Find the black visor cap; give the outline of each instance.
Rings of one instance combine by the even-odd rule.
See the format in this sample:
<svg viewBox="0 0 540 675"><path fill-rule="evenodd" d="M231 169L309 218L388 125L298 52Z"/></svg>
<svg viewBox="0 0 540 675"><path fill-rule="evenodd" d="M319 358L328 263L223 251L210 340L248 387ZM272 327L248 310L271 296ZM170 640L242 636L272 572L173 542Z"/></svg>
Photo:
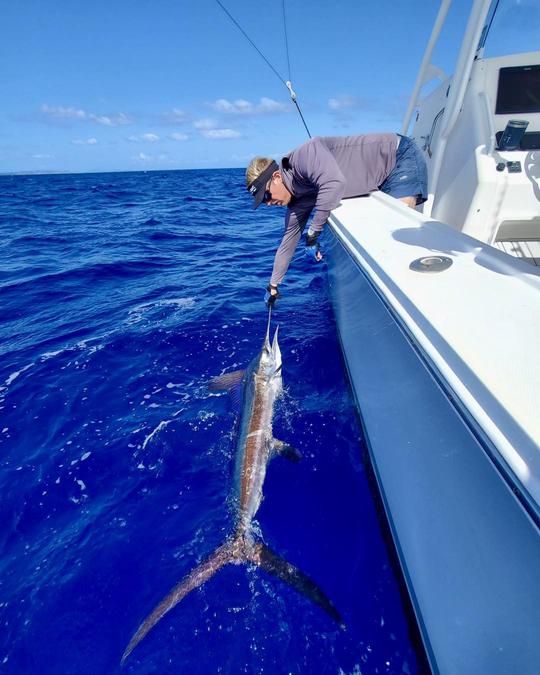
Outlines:
<svg viewBox="0 0 540 675"><path fill-rule="evenodd" d="M273 161L247 188L253 197L253 209L257 209L263 201L266 188L266 186L272 175L275 171L279 170L278 164L274 161Z"/></svg>

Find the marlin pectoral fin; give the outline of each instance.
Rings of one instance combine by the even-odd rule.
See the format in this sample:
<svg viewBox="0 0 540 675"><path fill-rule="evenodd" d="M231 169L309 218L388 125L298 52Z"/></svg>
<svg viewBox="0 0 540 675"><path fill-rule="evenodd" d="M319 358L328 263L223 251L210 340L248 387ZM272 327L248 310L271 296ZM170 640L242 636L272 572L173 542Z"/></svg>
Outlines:
<svg viewBox="0 0 540 675"><path fill-rule="evenodd" d="M256 543L247 551L247 555L250 561L258 565L268 573L284 581L313 602L321 607L325 611L342 627L344 626L341 616L330 600L320 588L307 575L290 563L276 554L263 543Z"/></svg>
<svg viewBox="0 0 540 675"><path fill-rule="evenodd" d="M273 450L277 453L289 460L294 462L298 462L302 457L301 453L294 447L279 440L273 438Z"/></svg>
<svg viewBox="0 0 540 675"><path fill-rule="evenodd" d="M173 608L190 592L203 584L224 565L235 560L234 548L235 540L230 540L215 550L213 554L194 569L179 583L171 591L155 608L138 629L131 639L122 656L121 662L122 664L139 643L160 620L163 616Z"/></svg>
<svg viewBox="0 0 540 675"><path fill-rule="evenodd" d="M237 371L231 372L212 378L209 383L209 389L214 390L232 390L242 382L245 370L239 370Z"/></svg>

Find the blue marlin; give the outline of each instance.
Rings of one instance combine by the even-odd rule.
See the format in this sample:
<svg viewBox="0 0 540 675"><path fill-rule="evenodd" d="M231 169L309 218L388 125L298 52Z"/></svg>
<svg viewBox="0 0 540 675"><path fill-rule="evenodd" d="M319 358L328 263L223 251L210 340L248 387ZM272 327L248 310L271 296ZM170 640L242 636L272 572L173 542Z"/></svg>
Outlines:
<svg viewBox="0 0 540 675"><path fill-rule="evenodd" d="M188 574L155 608L138 629L130 641L122 657L122 663L160 619L192 591L203 584L226 564L251 563L260 567L268 573L286 582L317 604L343 627L340 614L322 590L303 572L275 553L261 541L256 541L253 529L253 520L261 503L263 486L268 462L274 455L281 455L296 462L301 458L297 450L273 437L272 426L274 406L282 391L282 360L278 340L278 326L271 345L269 340L271 312L270 308L266 336L261 350L245 370L225 374L212 380L210 387L216 390L242 391L242 415L237 444L236 481L236 525L234 533L205 560Z"/></svg>

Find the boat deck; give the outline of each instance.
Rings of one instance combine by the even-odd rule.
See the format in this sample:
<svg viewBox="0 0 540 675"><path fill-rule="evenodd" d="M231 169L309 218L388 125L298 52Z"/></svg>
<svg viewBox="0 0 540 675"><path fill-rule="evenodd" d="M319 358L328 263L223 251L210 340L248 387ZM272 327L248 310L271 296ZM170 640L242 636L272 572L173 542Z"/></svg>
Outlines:
<svg viewBox="0 0 540 675"><path fill-rule="evenodd" d="M506 240L504 241L495 241L494 246L505 253L517 257L537 266L540 266L540 241L536 240Z"/></svg>

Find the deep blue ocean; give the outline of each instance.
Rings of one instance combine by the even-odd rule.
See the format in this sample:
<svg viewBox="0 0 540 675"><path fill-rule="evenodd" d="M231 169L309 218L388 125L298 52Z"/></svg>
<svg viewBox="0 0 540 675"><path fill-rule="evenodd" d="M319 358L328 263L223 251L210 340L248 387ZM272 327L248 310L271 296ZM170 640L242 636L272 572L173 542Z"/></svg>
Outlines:
<svg viewBox="0 0 540 675"><path fill-rule="evenodd" d="M228 566L167 614L120 668L120 658L135 629L169 590L230 534L237 412L224 393L208 391L209 378L247 365L262 346L268 314L262 299L284 223L281 208L251 209L241 170L232 170L0 177L0 496L0 673L191 673L330 673L337 674L416 673L418 668L399 591L368 484L360 427L346 379L327 287L325 263L314 265L298 251L272 318L280 325L284 394L275 411L274 434L299 449L304 457L298 465L277 457L269 467L257 523L267 544L311 576L326 592L343 616L348 629L342 631L327 615L289 587L254 567Z"/></svg>

